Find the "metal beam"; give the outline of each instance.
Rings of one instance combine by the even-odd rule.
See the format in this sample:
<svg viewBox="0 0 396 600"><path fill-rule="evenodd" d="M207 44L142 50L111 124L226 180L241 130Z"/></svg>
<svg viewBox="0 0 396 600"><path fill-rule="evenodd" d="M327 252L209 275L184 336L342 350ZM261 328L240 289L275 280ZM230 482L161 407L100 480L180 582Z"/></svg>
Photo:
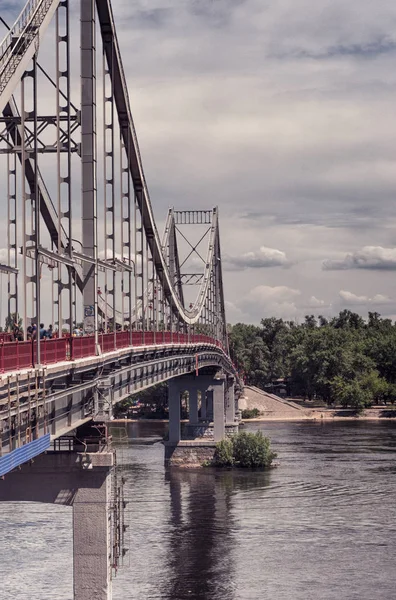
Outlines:
<svg viewBox="0 0 396 600"><path fill-rule="evenodd" d="M91 265L85 262L83 268L83 277L84 283L83 294L84 316L84 330L89 333L94 333L96 348L98 344L98 302L97 293L98 283L97 260L98 256L97 227L97 151L96 128L96 51L95 28L95 9L94 0L81 0L80 4L81 62L81 151L82 173L82 233L83 253L93 258L95 262Z"/></svg>

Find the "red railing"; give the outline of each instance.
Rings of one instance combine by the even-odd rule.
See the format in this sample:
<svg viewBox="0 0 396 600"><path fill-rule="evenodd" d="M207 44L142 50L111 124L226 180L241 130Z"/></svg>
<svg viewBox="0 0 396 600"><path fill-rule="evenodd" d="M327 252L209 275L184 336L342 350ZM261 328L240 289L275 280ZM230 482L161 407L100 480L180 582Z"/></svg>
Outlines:
<svg viewBox="0 0 396 600"><path fill-rule="evenodd" d="M115 337L114 333L110 333L106 334L100 334L99 339L99 343L101 347L101 351L104 353L114 351L116 348L116 344Z"/></svg>
<svg viewBox="0 0 396 600"><path fill-rule="evenodd" d="M63 338L47 339L41 340L40 347L40 360L41 364L51 364L65 361L70 359L70 337L61 337ZM33 342L26 342L27 344L31 344L33 349L33 364L37 364L37 344Z"/></svg>
<svg viewBox="0 0 396 600"><path fill-rule="evenodd" d="M143 345L143 332L133 332L132 335L132 346L139 346Z"/></svg>
<svg viewBox="0 0 396 600"><path fill-rule="evenodd" d="M118 332L116 341L117 345L117 349L126 347L130 346L131 334L128 330L123 332Z"/></svg>
<svg viewBox="0 0 396 600"><path fill-rule="evenodd" d="M95 346L95 338L92 336L83 336L79 337L71 337L71 360L92 356L96 355Z"/></svg>
<svg viewBox="0 0 396 600"><path fill-rule="evenodd" d="M13 336L12 334L5 332L0 332L0 343L2 342L6 343L7 342L12 342L14 341Z"/></svg>
<svg viewBox="0 0 396 600"><path fill-rule="evenodd" d="M144 345L154 345L154 332L144 332Z"/></svg>
<svg viewBox="0 0 396 600"><path fill-rule="evenodd" d="M2 352L0 353L1 359L1 364L0 368L2 372L14 371L30 367L32 367L33 362L32 347L32 341L22 342L17 341L15 342L9 342L1 345Z"/></svg>
<svg viewBox="0 0 396 600"><path fill-rule="evenodd" d="M115 333L99 334L99 345L102 353L111 352L121 348L157 345L190 344L212 344L224 350L221 342L203 334L190 335L186 333L164 331L160 332L143 331L123 331ZM88 357L96 355L95 340L94 336L70 337L66 336L61 338L43 339L40 344L40 363L45 365ZM37 346L35 341L0 343L0 373L13 372L26 368L30 368L37 364ZM129 343L132 337L132 345Z"/></svg>

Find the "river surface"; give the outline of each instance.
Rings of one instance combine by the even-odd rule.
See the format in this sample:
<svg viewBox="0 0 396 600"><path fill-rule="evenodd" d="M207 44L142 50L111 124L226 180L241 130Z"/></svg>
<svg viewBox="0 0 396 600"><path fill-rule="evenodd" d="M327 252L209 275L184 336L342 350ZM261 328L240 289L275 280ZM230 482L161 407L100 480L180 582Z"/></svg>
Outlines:
<svg viewBox="0 0 396 600"><path fill-rule="evenodd" d="M118 459L127 478L126 486L129 552L113 584L113 600L391 600L396 597L396 426L392 423L277 423L249 425L250 430L260 429L271 437L273 449L278 453L279 467L267 473L216 471L208 469L189 471L164 470L163 447L157 440L163 435L165 425L152 423L131 424L118 430L121 438L129 438L129 445L119 445ZM1 567L0 600L72 600L72 563L71 508L45 505L3 503L0 507L0 561Z"/></svg>

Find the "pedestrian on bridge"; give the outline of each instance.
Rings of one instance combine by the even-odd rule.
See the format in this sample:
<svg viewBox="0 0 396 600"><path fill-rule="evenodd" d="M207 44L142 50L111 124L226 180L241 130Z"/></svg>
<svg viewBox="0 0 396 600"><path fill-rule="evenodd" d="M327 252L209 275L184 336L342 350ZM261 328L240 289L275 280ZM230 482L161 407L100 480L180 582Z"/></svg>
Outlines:
<svg viewBox="0 0 396 600"><path fill-rule="evenodd" d="M14 323L13 332L13 341L23 341L23 333L20 328L17 322Z"/></svg>

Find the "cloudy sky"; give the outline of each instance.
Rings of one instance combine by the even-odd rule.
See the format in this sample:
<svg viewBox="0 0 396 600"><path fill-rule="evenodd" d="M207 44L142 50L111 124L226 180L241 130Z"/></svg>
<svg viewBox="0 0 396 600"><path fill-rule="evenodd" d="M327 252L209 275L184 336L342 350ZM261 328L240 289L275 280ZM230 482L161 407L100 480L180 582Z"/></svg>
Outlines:
<svg viewBox="0 0 396 600"><path fill-rule="evenodd" d="M308 313L330 315L346 307L365 315L369 309L396 318L396 67L396 3L392 0L228 0L113 0L113 7L129 88L130 98L152 201L159 224L163 223L169 205L185 209L219 207L228 321L259 322L260 318L273 315L298 320ZM15 17L22 4L0 2Z"/></svg>

